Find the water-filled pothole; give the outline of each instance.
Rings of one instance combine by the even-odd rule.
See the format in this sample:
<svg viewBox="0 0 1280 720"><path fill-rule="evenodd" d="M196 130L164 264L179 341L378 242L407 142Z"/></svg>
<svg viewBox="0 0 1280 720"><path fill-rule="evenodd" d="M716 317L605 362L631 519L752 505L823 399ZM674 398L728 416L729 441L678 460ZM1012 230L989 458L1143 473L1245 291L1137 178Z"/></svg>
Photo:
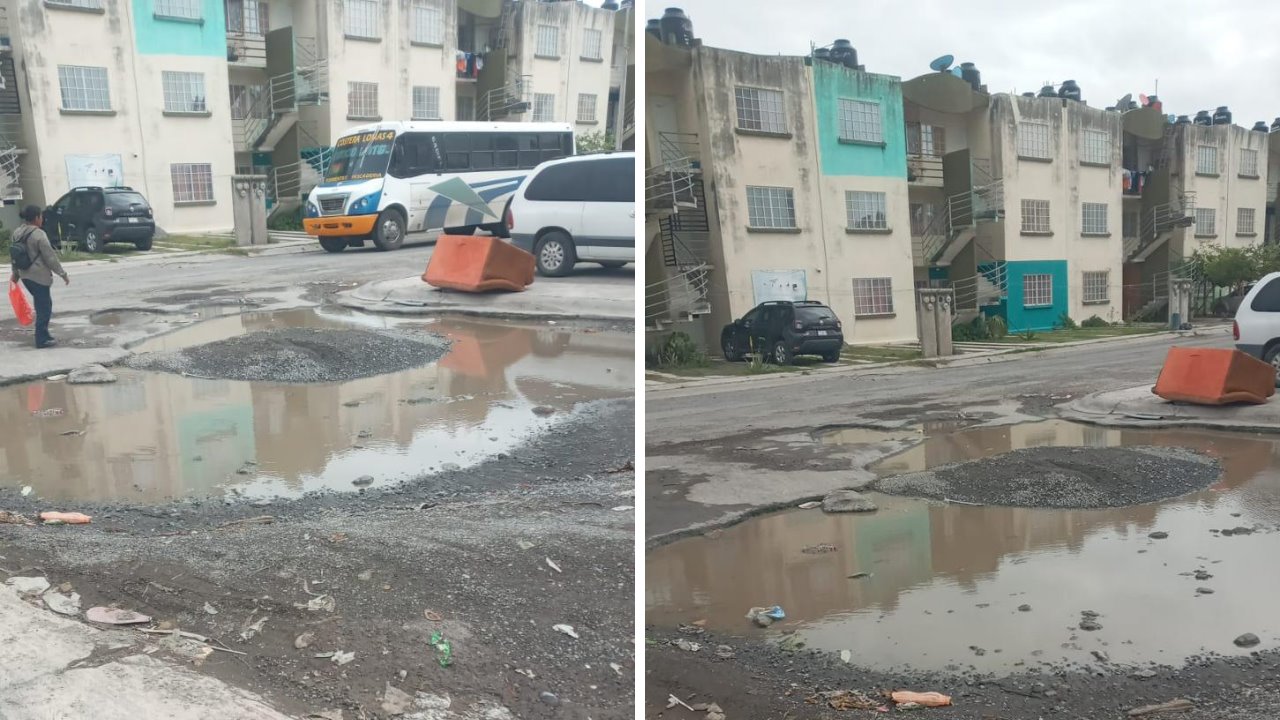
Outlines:
<svg viewBox="0 0 1280 720"><path fill-rule="evenodd" d="M911 668L943 672L969 667L998 674L1055 665L1100 663L1095 651L1114 664L1179 664L1199 652L1242 653L1231 641L1249 631L1270 643L1280 634L1272 599L1280 589L1280 575L1264 571L1280 547L1280 482L1280 441L1262 436L1190 431L1115 430L1054 421L975 430L936 435L878 465L879 475L916 472L955 462L1033 446L1183 447L1209 454L1221 461L1223 476L1210 489L1154 504L1096 510L1056 510L947 504L875 494L880 510L870 515L827 515L818 510L792 510L760 517L706 536L679 541L652 551L646 560L648 621L666 626L703 620L708 628L731 634L765 634L776 639L793 631L808 647L837 653L848 649L852 663L878 669ZM750 606L782 605L788 618L763 631L743 618ZM1081 612L1099 612L1100 630L1080 630ZM1247 534L1211 532L1238 527L1254 530ZM1166 539L1149 538L1153 531L1169 533Z"/></svg>

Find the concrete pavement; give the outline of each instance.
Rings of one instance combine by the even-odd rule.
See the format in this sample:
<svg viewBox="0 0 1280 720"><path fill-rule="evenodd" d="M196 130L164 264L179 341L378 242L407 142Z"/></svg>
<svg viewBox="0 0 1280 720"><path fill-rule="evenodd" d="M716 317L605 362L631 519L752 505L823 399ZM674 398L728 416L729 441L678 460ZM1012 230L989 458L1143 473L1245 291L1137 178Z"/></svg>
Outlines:
<svg viewBox="0 0 1280 720"><path fill-rule="evenodd" d="M434 314L479 315L494 317L615 320L635 320L634 271L620 270L607 275L598 273L573 283L561 278L537 277L534 283L521 292L468 293L444 290L427 285L419 276L375 281L337 295L337 302L346 307L371 312L430 315Z"/></svg>
<svg viewBox="0 0 1280 720"><path fill-rule="evenodd" d="M1151 393L1151 383L1139 386L1091 394L1072 401L1059 410L1061 415L1068 419L1115 427L1192 427L1215 428L1246 432L1280 432L1280 401L1273 396L1269 402L1261 405L1204 406L1169 402Z"/></svg>

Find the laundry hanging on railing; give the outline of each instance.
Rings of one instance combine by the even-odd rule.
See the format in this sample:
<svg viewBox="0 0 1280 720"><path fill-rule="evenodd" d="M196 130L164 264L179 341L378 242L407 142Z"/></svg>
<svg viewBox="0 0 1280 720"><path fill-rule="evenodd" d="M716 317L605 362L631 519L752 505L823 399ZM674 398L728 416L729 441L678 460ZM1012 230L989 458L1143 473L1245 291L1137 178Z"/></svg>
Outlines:
<svg viewBox="0 0 1280 720"><path fill-rule="evenodd" d="M458 51L456 55L456 70L458 78L473 79L478 78L479 72L483 69L484 63L483 54Z"/></svg>
<svg viewBox="0 0 1280 720"><path fill-rule="evenodd" d="M1124 169L1122 169L1122 173L1123 193L1133 195L1140 195L1145 187L1149 174L1149 172Z"/></svg>

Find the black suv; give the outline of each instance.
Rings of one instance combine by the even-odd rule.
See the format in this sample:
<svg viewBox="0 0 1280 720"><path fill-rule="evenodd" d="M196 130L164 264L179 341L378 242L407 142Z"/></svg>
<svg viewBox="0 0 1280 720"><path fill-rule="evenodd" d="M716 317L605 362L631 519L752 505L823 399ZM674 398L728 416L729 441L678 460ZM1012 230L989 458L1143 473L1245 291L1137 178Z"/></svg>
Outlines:
<svg viewBox="0 0 1280 720"><path fill-rule="evenodd" d="M790 364L797 354L819 355L827 362L838 362L844 342L841 323L830 308L817 301L770 301L762 303L722 330L721 345L726 361L735 361L750 353L757 352L779 364Z"/></svg>
<svg viewBox="0 0 1280 720"><path fill-rule="evenodd" d="M151 250L155 227L152 209L144 197L129 187L76 187L44 211L44 228L54 246L60 248L65 241L75 242L81 250L93 253L102 252L108 242L132 243L141 251Z"/></svg>

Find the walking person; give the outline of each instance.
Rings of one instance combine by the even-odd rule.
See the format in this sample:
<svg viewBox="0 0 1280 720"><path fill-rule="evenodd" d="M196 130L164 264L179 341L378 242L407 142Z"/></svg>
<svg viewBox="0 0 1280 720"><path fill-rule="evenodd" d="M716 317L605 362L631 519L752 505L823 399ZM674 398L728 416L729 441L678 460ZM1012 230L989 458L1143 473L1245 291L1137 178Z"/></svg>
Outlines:
<svg viewBox="0 0 1280 720"><path fill-rule="evenodd" d="M43 214L38 206L28 204L19 214L24 223L11 234L11 282L21 281L32 296L36 315L35 328L35 345L39 350L57 344L48 329L52 313L51 288L54 274L61 277L65 284L69 284L69 278L43 229Z"/></svg>

